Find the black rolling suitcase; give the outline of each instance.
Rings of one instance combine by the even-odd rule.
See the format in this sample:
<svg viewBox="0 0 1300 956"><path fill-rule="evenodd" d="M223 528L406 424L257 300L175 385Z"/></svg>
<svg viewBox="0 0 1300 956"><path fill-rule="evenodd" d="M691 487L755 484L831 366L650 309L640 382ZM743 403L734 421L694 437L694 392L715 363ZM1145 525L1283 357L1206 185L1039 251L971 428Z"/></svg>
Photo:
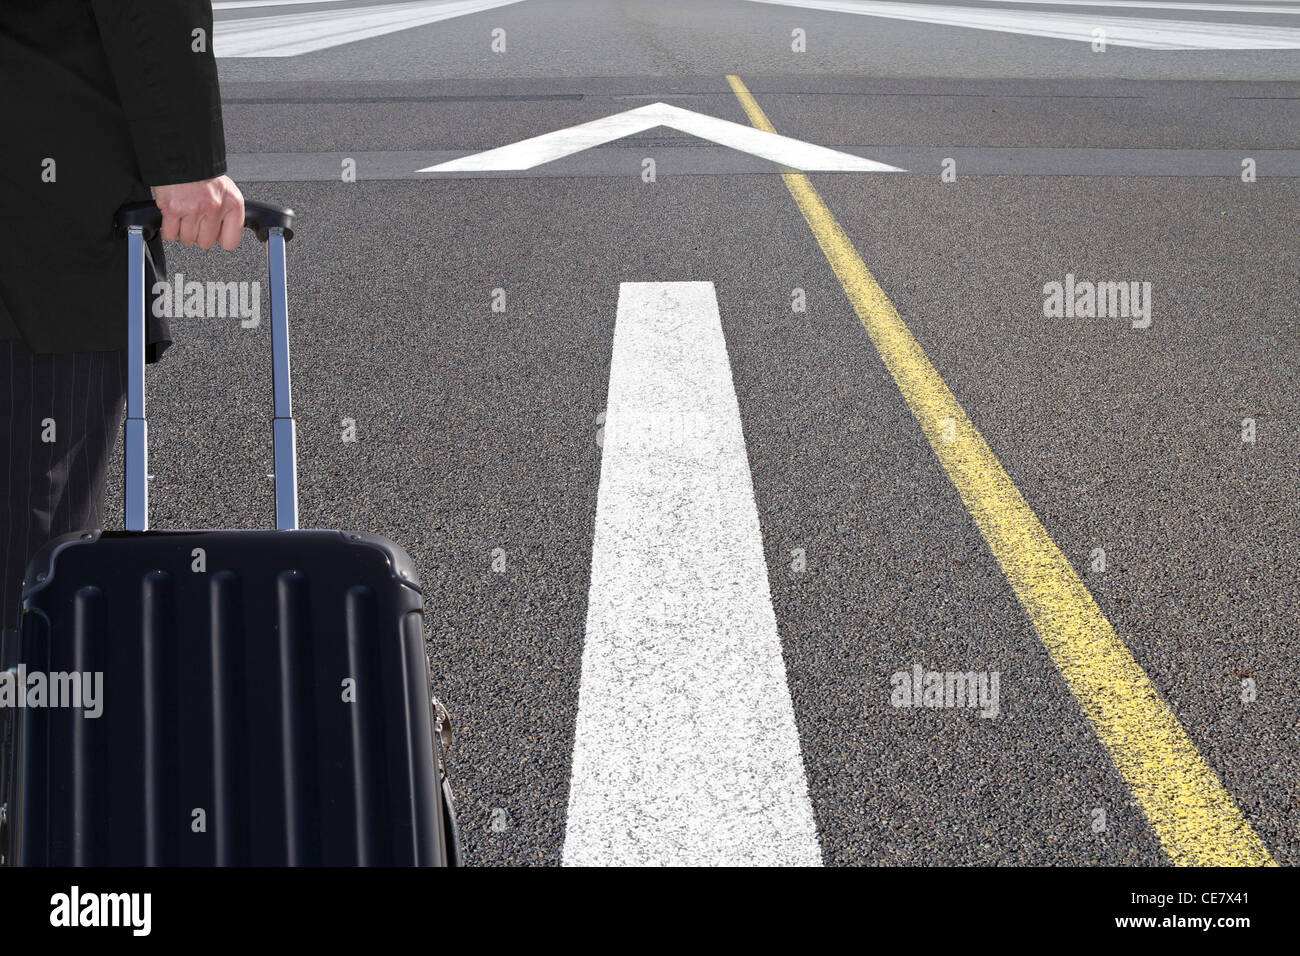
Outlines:
<svg viewBox="0 0 1300 956"><path fill-rule="evenodd" d="M116 224L129 243L129 379L126 433L126 531L73 534L51 541L26 569L19 634L0 653L10 686L26 689L22 705L6 708L0 847L9 865L458 865L454 810L441 770L440 717L431 713L429 671L422 630L422 597L413 563L398 545L372 534L297 529L295 438L290 399L285 244L292 236L292 212L248 201L246 224L267 244L271 278L276 531L147 532L144 243L161 224L153 203L123 206ZM44 698L33 697L35 675L44 675Z"/></svg>

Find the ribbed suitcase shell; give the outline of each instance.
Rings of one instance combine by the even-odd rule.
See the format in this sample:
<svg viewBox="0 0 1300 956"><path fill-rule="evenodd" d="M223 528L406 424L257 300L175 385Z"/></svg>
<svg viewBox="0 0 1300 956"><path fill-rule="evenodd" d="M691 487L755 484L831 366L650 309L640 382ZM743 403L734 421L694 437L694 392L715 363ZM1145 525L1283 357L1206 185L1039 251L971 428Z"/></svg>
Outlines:
<svg viewBox="0 0 1300 956"><path fill-rule="evenodd" d="M443 865L448 852L429 704L428 666L422 631L422 599L414 566L400 547L376 535L298 529L294 531L94 532L57 538L32 560L25 584L21 636L5 664L24 664L28 672L103 672L103 714L97 720L72 709L18 709L7 764L16 766L22 790L8 794L7 863L26 865ZM195 570L195 549L203 549L207 570ZM345 701L345 683L350 679L355 701Z"/></svg>

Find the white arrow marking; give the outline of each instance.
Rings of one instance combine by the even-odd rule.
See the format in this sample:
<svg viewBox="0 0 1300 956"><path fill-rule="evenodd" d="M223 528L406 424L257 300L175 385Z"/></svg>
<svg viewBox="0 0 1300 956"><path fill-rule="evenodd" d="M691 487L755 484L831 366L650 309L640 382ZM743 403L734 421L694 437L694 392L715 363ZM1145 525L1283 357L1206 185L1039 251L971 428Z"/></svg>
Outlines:
<svg viewBox="0 0 1300 956"><path fill-rule="evenodd" d="M821 856L777 628L743 431L714 288L712 282L625 282L620 289L611 362L563 863L567 865L821 865Z"/></svg>
<svg viewBox="0 0 1300 956"><path fill-rule="evenodd" d="M900 168L664 103L654 103L610 116L418 170L424 172L522 171L640 132L663 126L803 171L842 172L901 172Z"/></svg>

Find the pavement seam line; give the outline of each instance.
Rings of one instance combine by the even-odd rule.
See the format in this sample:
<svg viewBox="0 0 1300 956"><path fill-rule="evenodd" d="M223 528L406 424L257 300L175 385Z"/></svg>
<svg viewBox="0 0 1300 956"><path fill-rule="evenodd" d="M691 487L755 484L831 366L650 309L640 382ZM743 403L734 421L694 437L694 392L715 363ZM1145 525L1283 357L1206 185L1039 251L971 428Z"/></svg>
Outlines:
<svg viewBox="0 0 1300 956"><path fill-rule="evenodd" d="M1057 546L956 399L805 174L783 168L782 177L879 354L1085 715L1089 718L1174 863L1187 866L1274 866L1278 865L1170 709L1152 681L1125 646L1072 565ZM754 127L776 131L739 76L727 75L728 81Z"/></svg>

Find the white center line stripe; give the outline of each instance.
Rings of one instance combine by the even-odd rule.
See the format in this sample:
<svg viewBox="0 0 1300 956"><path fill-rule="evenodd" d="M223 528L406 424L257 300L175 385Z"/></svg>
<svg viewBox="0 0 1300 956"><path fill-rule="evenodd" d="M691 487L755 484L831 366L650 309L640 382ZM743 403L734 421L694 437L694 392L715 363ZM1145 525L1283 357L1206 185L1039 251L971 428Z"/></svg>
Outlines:
<svg viewBox="0 0 1300 956"><path fill-rule="evenodd" d="M620 285L606 415L564 860L567 865L820 865L821 858L771 598L745 443L712 282L646 282Z"/></svg>

